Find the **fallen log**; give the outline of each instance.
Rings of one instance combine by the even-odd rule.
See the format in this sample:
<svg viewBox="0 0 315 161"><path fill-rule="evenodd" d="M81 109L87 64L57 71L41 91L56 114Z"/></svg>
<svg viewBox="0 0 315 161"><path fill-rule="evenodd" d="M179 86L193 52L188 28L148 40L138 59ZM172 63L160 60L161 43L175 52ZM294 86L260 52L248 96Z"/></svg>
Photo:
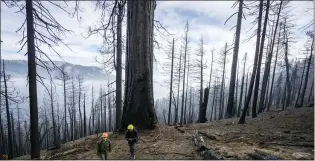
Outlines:
<svg viewBox="0 0 315 161"><path fill-rule="evenodd" d="M179 128L183 126L175 126L174 128L180 132L183 133L185 133L185 131Z"/></svg>
<svg viewBox="0 0 315 161"><path fill-rule="evenodd" d="M75 148L77 149L73 149L62 152L63 153L58 153L54 155L47 158L44 158L48 160L58 158L58 157L67 155L82 151L85 151L85 149L79 148Z"/></svg>
<svg viewBox="0 0 315 161"><path fill-rule="evenodd" d="M303 142L293 143L277 142L262 142L259 144L269 144L283 146L291 146L306 147L313 147L314 149L314 143Z"/></svg>
<svg viewBox="0 0 315 161"><path fill-rule="evenodd" d="M279 160L282 159L278 156L262 151L258 150L255 150L255 152L248 154L252 159L257 160Z"/></svg>
<svg viewBox="0 0 315 161"><path fill-rule="evenodd" d="M193 135L194 142L196 147L196 150L200 153L204 160L225 160L225 158L219 155L216 151L205 146L205 143L203 138L199 134L197 130L194 130Z"/></svg>
<svg viewBox="0 0 315 161"><path fill-rule="evenodd" d="M206 133L207 132L198 131L198 133L212 140L218 140L216 136Z"/></svg>

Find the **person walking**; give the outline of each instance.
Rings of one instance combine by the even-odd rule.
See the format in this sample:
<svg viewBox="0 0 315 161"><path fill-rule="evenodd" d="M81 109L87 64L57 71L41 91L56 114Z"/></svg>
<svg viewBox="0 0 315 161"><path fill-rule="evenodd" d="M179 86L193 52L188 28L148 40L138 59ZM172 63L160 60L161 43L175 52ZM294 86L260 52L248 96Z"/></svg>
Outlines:
<svg viewBox="0 0 315 161"><path fill-rule="evenodd" d="M102 160L107 160L108 158L108 153L112 152L111 151L111 143L109 139L108 140L108 135L107 133L103 133L102 138L102 140L98 142L97 150L97 154L101 159Z"/></svg>
<svg viewBox="0 0 315 161"><path fill-rule="evenodd" d="M138 133L134 126L131 123L129 126L128 124L127 131L125 133L125 139L127 140L129 147L130 153L130 157L131 159L135 159L134 151L134 147L136 143L137 143L139 138L138 137Z"/></svg>

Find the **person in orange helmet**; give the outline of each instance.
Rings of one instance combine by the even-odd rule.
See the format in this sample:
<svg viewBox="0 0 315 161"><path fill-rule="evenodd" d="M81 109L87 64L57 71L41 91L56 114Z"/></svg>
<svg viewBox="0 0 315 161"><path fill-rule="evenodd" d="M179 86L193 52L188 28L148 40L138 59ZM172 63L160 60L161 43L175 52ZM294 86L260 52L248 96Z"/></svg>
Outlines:
<svg viewBox="0 0 315 161"><path fill-rule="evenodd" d="M103 132L102 139L99 143L98 141L97 151L97 155L100 156L101 160L107 160L108 158L108 153L112 152L111 151L111 143L109 139L108 138L108 134L105 132L104 134Z"/></svg>

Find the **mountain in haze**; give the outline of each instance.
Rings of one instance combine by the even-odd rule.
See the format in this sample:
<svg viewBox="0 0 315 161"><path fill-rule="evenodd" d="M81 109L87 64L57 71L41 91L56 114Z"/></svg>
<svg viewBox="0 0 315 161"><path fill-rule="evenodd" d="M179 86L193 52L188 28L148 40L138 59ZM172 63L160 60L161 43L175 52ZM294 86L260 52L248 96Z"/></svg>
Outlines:
<svg viewBox="0 0 315 161"><path fill-rule="evenodd" d="M86 66L68 63L69 62L54 61L54 64L60 68L63 64L67 67L65 67L66 71L69 75L73 75L75 76L79 74L83 76L85 79L94 80L103 80L112 79L115 77L111 74L110 74L103 69L93 66ZM5 64L5 68L8 75L9 74L12 78L21 77L25 77L27 76L28 68L28 62L25 60L4 60ZM37 66L37 72L40 76L45 77L49 76L47 71L44 67ZM51 72L54 78L56 76L61 72L57 69L59 68L54 68L54 65L50 62L46 62L48 67L49 67L53 70Z"/></svg>

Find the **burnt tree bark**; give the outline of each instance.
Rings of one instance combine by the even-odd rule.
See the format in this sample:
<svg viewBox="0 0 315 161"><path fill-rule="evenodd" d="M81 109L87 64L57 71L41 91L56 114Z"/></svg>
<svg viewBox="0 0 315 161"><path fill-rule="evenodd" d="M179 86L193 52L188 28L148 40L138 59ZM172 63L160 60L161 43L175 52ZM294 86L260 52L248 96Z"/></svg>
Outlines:
<svg viewBox="0 0 315 161"><path fill-rule="evenodd" d="M279 50L280 36L281 30L281 26L280 24L280 29L278 35L277 49L276 51L275 60L273 68L273 73L271 85L270 90L268 103L267 107L267 111L269 111L273 100L273 89L275 76L275 72L277 65L278 56Z"/></svg>
<svg viewBox="0 0 315 161"><path fill-rule="evenodd" d="M257 116L257 110L258 94L259 88L260 76L261 66L262 58L264 47L264 43L266 35L266 31L267 27L268 19L270 4L270 0L267 0L266 7L265 17L263 29L261 41L260 46L259 54L259 58L257 66L256 78L255 83L254 94L252 108L252 118L258 117Z"/></svg>
<svg viewBox="0 0 315 161"><path fill-rule="evenodd" d="M153 30L154 12L156 5L156 1L127 1L127 39L126 68L125 73L126 71L125 94L122 122L122 129L126 128L128 124L132 124L139 128L148 129L154 128L157 120L156 114L154 109L153 86Z"/></svg>
<svg viewBox="0 0 315 161"><path fill-rule="evenodd" d="M286 19L284 25L284 31L283 29L284 35L284 37L285 41L284 39L285 43L284 41L285 49L284 56L286 71L286 93L287 93L285 98L291 98L291 87L290 72L289 72L290 70L288 58L288 34L286 30ZM290 99L286 99L285 103L285 107L286 109L289 105L291 101Z"/></svg>
<svg viewBox="0 0 315 161"><path fill-rule="evenodd" d="M227 111L225 117L228 118L233 117L234 99L235 88L236 70L238 57L239 43L240 38L241 26L243 11L243 0L239 0L239 5L237 22L236 31L236 38L233 53L233 58L231 70L230 84L229 89L228 100L227 107Z"/></svg>
<svg viewBox="0 0 315 161"><path fill-rule="evenodd" d="M252 93L256 72L258 58L259 52L260 39L261 29L261 23L263 8L263 0L260 0L259 12L258 21L257 37L256 42L256 48L254 61L253 70L251 77L250 84L248 89L248 93L246 99L245 99L246 101L244 105L243 111L241 117L239 121L239 124L243 124L245 123L245 119L246 113L249 107L249 104L251 99Z"/></svg>
<svg viewBox="0 0 315 161"><path fill-rule="evenodd" d="M277 19L273 36L272 41L271 48L269 52L266 54L268 54L267 59L265 65L264 73L263 77L261 93L260 95L259 110L258 112L262 112L263 108L264 109L263 105L264 99L266 92L267 87L268 89L267 83L269 76L270 72L270 68L272 59L273 50L278 27L280 14L281 14L281 9L283 0L281 0L278 13L277 15Z"/></svg>
<svg viewBox="0 0 315 161"><path fill-rule="evenodd" d="M38 116L37 95L36 68L35 53L34 35L35 35L34 29L33 4L33 0L27 0L25 10L26 8L27 30L27 43L28 65L28 69L29 89L29 93L30 115L30 126L31 154L31 159L39 158L40 156L40 146L39 137L40 139L38 128Z"/></svg>
<svg viewBox="0 0 315 161"><path fill-rule="evenodd" d="M199 123L203 123L207 122L206 113L208 101L209 93L209 88L207 88L209 87L205 88L204 97L204 102L203 102L201 107L203 107L199 110L201 110L199 119Z"/></svg>
<svg viewBox="0 0 315 161"><path fill-rule="evenodd" d="M245 78L245 68L247 57L247 53L245 53L244 60L243 69L243 73L242 77L241 86L240 97L239 104L237 112L237 117L240 117L241 111L241 107L243 95L244 80Z"/></svg>
<svg viewBox="0 0 315 161"><path fill-rule="evenodd" d="M189 24L187 20L185 28L185 33L184 42L185 40L184 44L185 42L184 47L184 65L183 82L182 86L183 86L182 97L181 112L180 122L181 126L183 123L183 119L184 105L184 100L185 86L186 70L187 55L188 45L188 40Z"/></svg>
<svg viewBox="0 0 315 161"><path fill-rule="evenodd" d="M170 86L170 90L169 101L169 105L168 120L168 125L172 124L171 123L171 104L172 100L173 86L173 72L174 56L174 39L173 37L172 46L172 56L171 60L172 58L171 63L171 73Z"/></svg>
<svg viewBox="0 0 315 161"><path fill-rule="evenodd" d="M8 159L12 159L13 157L13 147L12 124L10 117L10 112L8 96L7 85L7 79L5 69L5 63L3 62L2 61L3 65L3 71L4 87L5 103L7 119L8 138Z"/></svg>
<svg viewBox="0 0 315 161"><path fill-rule="evenodd" d="M305 93L308 82L308 78L310 67L311 62L314 48L314 38L313 38L311 46L311 52L308 60L307 69L305 75L304 84L301 95L301 100L298 106L300 107L303 106Z"/></svg>
<svg viewBox="0 0 315 161"><path fill-rule="evenodd" d="M125 2L119 1L118 6L117 25L117 52L116 57L117 61L116 64L116 98L115 102L116 106L116 130L119 130L121 127L122 108L122 26Z"/></svg>

